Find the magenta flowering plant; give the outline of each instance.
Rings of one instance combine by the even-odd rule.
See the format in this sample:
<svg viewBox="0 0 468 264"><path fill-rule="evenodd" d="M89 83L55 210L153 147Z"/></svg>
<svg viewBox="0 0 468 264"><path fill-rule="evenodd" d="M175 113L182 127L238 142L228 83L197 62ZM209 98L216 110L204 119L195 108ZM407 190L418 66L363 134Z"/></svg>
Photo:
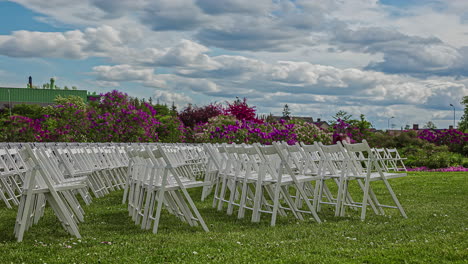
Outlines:
<svg viewBox="0 0 468 264"><path fill-rule="evenodd" d="M462 166L458 166L445 168L431 169L427 167L423 166L421 167L409 168L406 170L411 171L415 171L434 172L468 172L468 168L466 168Z"/></svg>
<svg viewBox="0 0 468 264"><path fill-rule="evenodd" d="M331 135L312 124L302 121L294 120L265 123L259 123L255 121L247 120L237 120L234 116L222 115L211 119L206 123L196 126L194 130L195 133L194 142L208 142L219 143L223 142L230 143L246 143L250 144L254 143L271 144L276 141L284 141L291 145L299 142L303 142L307 144L311 144L315 141L320 141L327 143L331 143Z"/></svg>
<svg viewBox="0 0 468 264"><path fill-rule="evenodd" d="M439 146L444 145L448 146L450 151L460 153L464 155L468 155L468 133L464 133L456 129L438 130L425 129L418 131L418 138L422 139Z"/></svg>
<svg viewBox="0 0 468 264"><path fill-rule="evenodd" d="M79 102L74 99L60 98L60 104L45 108L48 114L39 119L34 119L21 116L14 116L5 121L1 129L2 140L9 141L59 141L68 142L72 141L87 142L155 142L161 140L160 136L165 140L171 142L180 142L184 140L184 128L179 119L169 116L164 118L164 122L160 122L158 114L152 105L147 103L136 100L123 93L114 91L101 95L99 101L92 102L88 105Z"/></svg>
<svg viewBox="0 0 468 264"><path fill-rule="evenodd" d="M332 140L333 144L344 139L345 138L349 138L350 143L353 143L360 142L365 138L365 134L363 133L362 129L357 126L355 126L341 119L337 119L336 123L333 125L332 129L333 133L332 136Z"/></svg>
<svg viewBox="0 0 468 264"><path fill-rule="evenodd" d="M44 131L47 131L48 138L43 138L39 141L71 142L88 142L88 135L89 121L86 117L86 110L72 103L63 103L65 104L55 105L47 109L48 114L44 116L41 122Z"/></svg>
<svg viewBox="0 0 468 264"><path fill-rule="evenodd" d="M223 106L219 104L211 104L201 107L189 105L182 111L178 115L179 119L183 122L183 124L187 127L193 128L195 125L208 122L209 119L217 116L223 114L224 110Z"/></svg>
<svg viewBox="0 0 468 264"><path fill-rule="evenodd" d="M256 118L256 111L255 106L250 106L247 104L247 100L245 97L242 101L239 99L236 100L232 103L227 102L227 106L223 112L227 115L231 115L242 121L251 121L257 123L262 123L263 121L259 119Z"/></svg>
<svg viewBox="0 0 468 264"><path fill-rule="evenodd" d="M2 139L5 141L22 142L38 142L46 140L49 136L48 130L44 130L41 124L42 119L33 119L28 117L20 116L10 116L9 119L2 122L3 123L0 129L0 134L2 134L4 138Z"/></svg>
<svg viewBox="0 0 468 264"><path fill-rule="evenodd" d="M129 97L125 94L117 91L113 91L108 93L101 95L101 100L97 103L93 104L87 113L87 118L90 123L89 130L89 137L91 141L96 142L154 142L159 141L159 133L161 129L161 123L156 116L157 112L152 105L146 103L140 104L138 108L131 102Z"/></svg>

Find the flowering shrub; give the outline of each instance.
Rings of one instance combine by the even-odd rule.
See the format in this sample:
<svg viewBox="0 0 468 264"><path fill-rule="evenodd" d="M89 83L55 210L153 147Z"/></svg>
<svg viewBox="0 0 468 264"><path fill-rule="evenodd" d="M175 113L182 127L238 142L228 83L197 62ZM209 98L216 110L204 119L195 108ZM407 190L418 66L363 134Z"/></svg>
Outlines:
<svg viewBox="0 0 468 264"><path fill-rule="evenodd" d="M468 172L468 168L466 168L462 166L453 167L434 169L429 169L428 167L422 166L424 167L409 168L406 170L411 171L417 171L436 172Z"/></svg>
<svg viewBox="0 0 468 264"><path fill-rule="evenodd" d="M450 167L464 165L464 158L461 154L449 152L447 146L437 146L434 144L426 142L422 147L416 148L413 146L408 146L403 148L401 154L407 158L405 164L409 167L420 167L424 166L432 169Z"/></svg>
<svg viewBox="0 0 468 264"><path fill-rule="evenodd" d="M89 137L88 132L90 122L87 118L86 109L72 103L65 103L62 105L55 105L47 109L48 114L43 116L42 123L43 131L48 137L38 141L72 142L87 142Z"/></svg>
<svg viewBox="0 0 468 264"><path fill-rule="evenodd" d="M218 104L210 104L203 107L196 107L198 106L193 107L190 105L187 107L178 115L183 124L187 127L193 128L196 124L205 123L211 118L223 114L224 110L222 106Z"/></svg>
<svg viewBox="0 0 468 264"><path fill-rule="evenodd" d="M296 133L298 142L302 142L306 144L311 144L314 142L321 142L324 144L332 144L332 135L328 132L311 123L306 122L302 120L297 119L293 119L287 122L294 125L294 132Z"/></svg>
<svg viewBox="0 0 468 264"><path fill-rule="evenodd" d="M245 99L244 97L243 101L237 100L232 103L232 104L228 102L228 106L225 110L225 114L227 115L231 115L235 117L239 120L253 121L254 122L258 123L262 123L262 121L256 118L256 113L255 115L256 110L254 105L253 107L248 106L246 97Z"/></svg>
<svg viewBox="0 0 468 264"><path fill-rule="evenodd" d="M350 143L352 143L361 142L364 138L364 134L359 127L351 125L343 120L337 118L337 122L332 126L333 130L332 139L333 143L337 143L335 142L340 141L346 136L350 139Z"/></svg>
<svg viewBox="0 0 468 264"><path fill-rule="evenodd" d="M3 136L3 140L8 141L29 142L33 142L42 141L48 138L48 132L42 128L40 119L33 119L28 117L20 116L12 116L7 120L5 122L4 120L0 130Z"/></svg>
<svg viewBox="0 0 468 264"><path fill-rule="evenodd" d="M160 127L161 123L156 117L156 110L150 104L144 103L138 108L131 104L128 95L115 91L102 95L100 102L92 105L87 114L87 118L90 122L89 131L90 140L96 142L155 142L159 140L158 132L160 132Z"/></svg>
<svg viewBox="0 0 468 264"><path fill-rule="evenodd" d="M455 129L441 130L435 130L426 129L418 131L418 138L422 139L434 144L439 145L447 145L450 151L457 152L468 156L468 133L464 133Z"/></svg>
<svg viewBox="0 0 468 264"><path fill-rule="evenodd" d="M33 119L21 116L12 116L9 120L5 121L1 131L5 141L57 141L68 142L72 141L87 142L152 142L161 141L160 137L170 142L179 142L184 141L183 126L179 119L171 117L166 118L161 123L153 106L144 102L137 105L126 94L116 91L112 91L101 96L99 101L91 102L89 106L76 102L76 98L67 99L59 98L61 103L46 109L48 114L39 119Z"/></svg>
<svg viewBox="0 0 468 264"><path fill-rule="evenodd" d="M270 144L275 141L284 141L290 144L294 144L298 141L310 144L317 140L326 143L331 143L331 136L314 125L303 121L293 120L289 121L281 120L280 122L266 123L260 123L248 120L239 120L232 116L220 115L209 120L209 122L195 127L194 131L195 133L194 142L231 143L247 143L249 144L258 142L264 144Z"/></svg>

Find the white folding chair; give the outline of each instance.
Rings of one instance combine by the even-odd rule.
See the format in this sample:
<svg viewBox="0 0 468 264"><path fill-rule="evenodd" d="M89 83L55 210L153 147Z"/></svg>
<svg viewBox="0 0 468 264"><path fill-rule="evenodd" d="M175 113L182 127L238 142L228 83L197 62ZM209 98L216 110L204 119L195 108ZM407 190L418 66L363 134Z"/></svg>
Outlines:
<svg viewBox="0 0 468 264"><path fill-rule="evenodd" d="M21 170L20 168L15 160L19 158L19 154L14 150L11 150L6 148L0 148L0 197L4 202L7 208L12 208L12 205L18 205L21 194L23 181L23 175L25 171L24 165L19 165L24 167ZM13 153L13 155L10 154Z"/></svg>
<svg viewBox="0 0 468 264"><path fill-rule="evenodd" d="M193 179L191 164L184 163L178 148L172 149L167 147L157 146L146 146L146 147L133 149L129 154L133 160L132 165L129 183L129 195L128 199L130 212L136 224L141 224L142 228L147 229L153 227L153 233L157 233L161 214L163 206L171 213L190 225L193 226L200 224L205 231L209 231L203 219L188 192L187 189L206 186L206 183Z"/></svg>
<svg viewBox="0 0 468 264"><path fill-rule="evenodd" d="M288 153L287 147L280 143L274 143L273 146L261 146L257 144L254 145L260 154L259 157L261 159L260 163L265 165L259 167L258 180L256 186L252 219L254 223L260 220L260 214L261 200L265 198L263 194L263 187L265 179L268 186L273 186L271 218L271 226L275 225L278 212L280 208L292 212L297 219L303 220L303 213L310 213L316 221L320 223L321 221L316 212L311 202L312 197L309 197L303 187L313 181L319 180L319 176L308 175L304 174L302 168L293 162L291 157ZM294 198L303 200L305 204L304 208L299 208L295 203ZM290 193L290 188L294 189L295 197Z"/></svg>
<svg viewBox="0 0 468 264"><path fill-rule="evenodd" d="M387 148L386 151L388 156L387 156L390 162L389 163L389 170L394 171L407 171L407 169L403 161L407 159L406 158L402 158L396 148Z"/></svg>
<svg viewBox="0 0 468 264"><path fill-rule="evenodd" d="M79 238L81 237L78 230L78 222L83 220L83 211L72 191L88 187L85 182L78 180L73 181L64 179L53 159L50 159L45 151L39 148L34 149L27 145L25 147L24 154L30 165L30 170L26 172L22 195L18 208L18 212L15 227L15 235L19 241L22 241L25 231L31 226L37 222L42 214L45 202L48 202L64 228L71 234Z"/></svg>
<svg viewBox="0 0 468 264"><path fill-rule="evenodd" d="M404 177L407 173L391 173L383 171L378 160L370 148L366 140L361 143L349 144L343 141L343 144L346 150L350 161L347 164L347 174L342 186L340 200L339 198L340 215L344 216L346 206L353 206L361 208L361 219L364 220L366 216L367 205L370 204L373 208L374 212L378 214L385 214L383 208L389 208L398 209L401 214L404 218L407 218L406 214L391 186L388 180L390 179ZM348 181L352 179L357 179L363 191L363 199L362 203L349 203L344 199L344 195L348 190ZM382 181L386 187L395 205L385 205L380 203L371 187L371 182L375 182L378 181Z"/></svg>

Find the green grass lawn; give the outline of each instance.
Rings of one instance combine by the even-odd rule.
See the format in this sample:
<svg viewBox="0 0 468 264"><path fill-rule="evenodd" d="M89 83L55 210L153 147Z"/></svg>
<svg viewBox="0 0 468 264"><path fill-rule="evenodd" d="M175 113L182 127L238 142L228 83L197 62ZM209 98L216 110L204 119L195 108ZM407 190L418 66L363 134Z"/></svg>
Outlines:
<svg viewBox="0 0 468 264"><path fill-rule="evenodd" d="M131 221L125 205L121 205L122 191L116 192L104 198L94 200L90 206L85 206L86 222L80 224L81 240L73 238L65 232L49 208L39 224L31 228L26 234L23 242L17 243L13 235L16 210L7 209L4 205L0 205L0 263L167 263L171 262L178 263L468 263L468 172L435 173L413 172L406 177L390 181L408 215L408 219L401 218L397 210L389 209L387 216L376 216L369 210L366 221L360 221L358 211L348 210L348 216L343 218L334 217L332 209L325 207L319 214L324 223L318 224L312 220L298 221L292 216L278 218L277 227L270 227L268 214L264 216L261 223L252 224L248 215L242 220L211 208L211 200L199 202L201 191L197 190L191 193L210 230L207 234L199 227L191 227L163 211L158 234L142 230ZM383 194L383 185L377 184L374 191Z"/></svg>

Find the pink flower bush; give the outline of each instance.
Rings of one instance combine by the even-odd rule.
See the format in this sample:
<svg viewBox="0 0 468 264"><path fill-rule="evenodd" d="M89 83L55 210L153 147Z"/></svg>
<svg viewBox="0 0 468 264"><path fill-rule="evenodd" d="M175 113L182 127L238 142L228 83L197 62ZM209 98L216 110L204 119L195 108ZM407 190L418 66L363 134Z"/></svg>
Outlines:
<svg viewBox="0 0 468 264"><path fill-rule="evenodd" d="M12 142L17 141L23 142L28 141L45 142L50 141L75 142L155 142L160 141L160 136L171 142L182 142L185 138L183 132L184 127L178 118L166 118L163 123L158 119L157 112L152 105L143 102L137 105L125 94L117 91L114 91L101 95L101 99L91 102L89 106L82 108L72 103L61 104L48 108L49 114L40 119L33 119L21 116L13 116L5 122L0 131L4 138L3 140Z"/></svg>
<svg viewBox="0 0 468 264"><path fill-rule="evenodd" d="M423 167L409 168L406 170L411 171L416 171L435 172L468 172L468 168L465 168L461 166L452 167L435 169L430 169L424 166Z"/></svg>
<svg viewBox="0 0 468 264"><path fill-rule="evenodd" d="M464 147L468 145L468 133L464 133L461 131L455 129L439 130L435 130L425 129L418 131L418 138L422 139L439 146L442 145L447 145L451 151L460 153L468 156L468 148Z"/></svg>
<svg viewBox="0 0 468 264"><path fill-rule="evenodd" d="M221 115L210 119L206 124L201 124L195 127L195 142L230 143L245 143L249 144L258 142L262 144L270 144L276 141L284 141L291 145L299 142L303 142L307 144L311 144L315 141L321 141L326 144L331 143L331 135L312 124L303 121L293 120L288 121L282 120L278 122L268 123L259 123L254 121L244 120L238 120L233 116Z"/></svg>

